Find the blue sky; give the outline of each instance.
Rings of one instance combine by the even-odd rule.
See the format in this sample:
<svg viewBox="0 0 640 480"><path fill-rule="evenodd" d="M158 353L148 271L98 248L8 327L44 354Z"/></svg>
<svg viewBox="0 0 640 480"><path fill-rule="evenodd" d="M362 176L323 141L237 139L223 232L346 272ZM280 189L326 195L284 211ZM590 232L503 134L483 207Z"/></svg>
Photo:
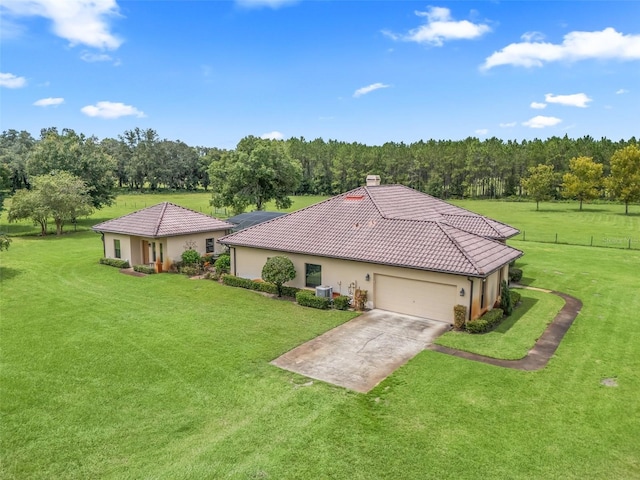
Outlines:
<svg viewBox="0 0 640 480"><path fill-rule="evenodd" d="M517 140L558 136L628 139L640 133L640 2L549 2L455 2L287 0L185 1L63 0L0 0L1 23L0 80L0 129L28 130L37 138L41 128L54 126L106 138L136 127L156 129L160 137L202 146L232 148L244 136L323 138L377 145L390 141L407 143L431 139L497 138Z"/></svg>

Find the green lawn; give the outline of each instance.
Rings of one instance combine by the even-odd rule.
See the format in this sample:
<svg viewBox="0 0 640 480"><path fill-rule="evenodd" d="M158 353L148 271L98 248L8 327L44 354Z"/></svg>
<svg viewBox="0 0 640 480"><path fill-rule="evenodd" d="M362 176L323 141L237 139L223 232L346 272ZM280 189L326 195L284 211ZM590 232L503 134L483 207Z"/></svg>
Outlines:
<svg viewBox="0 0 640 480"><path fill-rule="evenodd" d="M540 203L540 211L535 211L535 202L517 202L474 200L451 201L456 205L502 221L521 230L521 234L514 238L520 240L546 242L556 242L556 233L558 243L624 248L640 249L640 206L634 205L629 206L629 215L624 215L624 205L608 203L604 204L584 204L583 211L579 211L577 202L568 202Z"/></svg>
<svg viewBox="0 0 640 480"><path fill-rule="evenodd" d="M521 302L510 317L506 318L496 329L486 334L474 335L463 332L450 331L437 339L438 344L495 358L508 359L522 359L535 343L547 326L564 305L564 300L558 296L539 291L519 289L517 291L522 294Z"/></svg>
<svg viewBox="0 0 640 480"><path fill-rule="evenodd" d="M151 206L164 201L169 201L187 208L224 219L234 215L231 210L224 208L216 209L209 204L211 197L211 192L200 191L189 193L177 193L173 192L159 193L125 194L119 195L113 204L96 212L89 218L80 219L75 228L80 231L88 230L95 224L130 213L137 210ZM41 231L28 220L12 223L7 222L7 210L0 215L0 232L6 232L13 236L18 235L37 234ZM292 196L293 204L289 209L278 210L273 202L267 203L266 210L273 211L291 212L319 202L324 200L328 197L316 196ZM74 231L74 225L65 225L65 231ZM49 225L49 231L55 234L55 225ZM5 202L5 207L8 211L10 203L10 199ZM252 211L250 206L246 211Z"/></svg>
<svg viewBox="0 0 640 480"><path fill-rule="evenodd" d="M134 278L97 263L102 248L98 234L83 232L58 238L16 237L9 250L0 254L0 478L367 479L491 479L625 479L640 478L640 401L640 327L636 312L640 311L640 252L515 241L510 243L526 252L520 262L527 284L569 293L583 300L583 309L546 368L535 373L505 369L429 351L422 352L367 395L355 393L274 368L268 362L293 347L350 318L351 313L310 310L244 290L170 274ZM619 387L607 387L600 384L603 378L615 378ZM519 220L526 222L531 214L522 213Z"/></svg>

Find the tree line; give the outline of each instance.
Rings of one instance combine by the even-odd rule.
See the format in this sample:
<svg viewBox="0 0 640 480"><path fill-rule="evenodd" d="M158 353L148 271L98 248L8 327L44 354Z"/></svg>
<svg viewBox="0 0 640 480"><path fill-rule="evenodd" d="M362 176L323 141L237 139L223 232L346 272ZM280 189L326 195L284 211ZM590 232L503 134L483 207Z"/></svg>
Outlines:
<svg viewBox="0 0 640 480"><path fill-rule="evenodd" d="M537 201L565 196L572 190L565 174L573 174L571 161L585 157L595 164L600 181L584 199L611 195L620 199L612 183L603 183L602 179L610 177L616 152L637 144L636 138L614 141L604 138L597 140L589 136L573 139L568 136L519 141L494 138L482 140L472 137L462 140L427 140L409 144L392 142L377 146L333 140L294 138L286 140L265 140L251 136L244 137L233 150L188 145L182 141L161 139L155 130L134 128L114 138L100 139L67 129L43 128L38 139L26 131L6 130L0 136L0 190L14 194L23 190L30 191L48 183L40 177L64 171L81 180L87 189L76 193L88 201L88 209L111 204L120 189L135 191L212 189L213 205L231 206L238 212L253 204L259 209L268 201L275 199L278 205L287 206L287 195L335 195L362 185L367 174L379 174L385 184L398 183L441 198L496 198L527 195ZM551 183L538 190L530 179L541 166L552 170ZM633 194L624 203L637 201ZM73 183L74 179L59 179ZM27 197L16 199L34 201Z"/></svg>

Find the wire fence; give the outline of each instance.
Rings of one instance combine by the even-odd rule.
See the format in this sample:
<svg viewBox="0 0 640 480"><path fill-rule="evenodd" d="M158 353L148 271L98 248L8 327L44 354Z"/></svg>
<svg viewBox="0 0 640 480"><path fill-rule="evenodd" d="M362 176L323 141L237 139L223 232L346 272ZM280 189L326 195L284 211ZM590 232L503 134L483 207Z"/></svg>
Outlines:
<svg viewBox="0 0 640 480"><path fill-rule="evenodd" d="M511 238L515 240L542 243L548 243L583 246L623 249L640 250L640 233L636 236L620 236L592 235L588 236L580 235L573 235L562 233L543 233L522 231L521 233Z"/></svg>

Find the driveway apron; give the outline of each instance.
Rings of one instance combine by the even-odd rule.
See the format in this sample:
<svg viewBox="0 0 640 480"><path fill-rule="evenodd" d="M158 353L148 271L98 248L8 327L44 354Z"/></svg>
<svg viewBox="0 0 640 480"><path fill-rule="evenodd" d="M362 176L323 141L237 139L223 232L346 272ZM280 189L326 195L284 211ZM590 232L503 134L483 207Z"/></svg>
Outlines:
<svg viewBox="0 0 640 480"><path fill-rule="evenodd" d="M348 322L329 331L275 359L271 364L302 375L363 393L368 392L394 371L427 347L436 338L451 328L447 323L380 310L371 310Z"/></svg>

